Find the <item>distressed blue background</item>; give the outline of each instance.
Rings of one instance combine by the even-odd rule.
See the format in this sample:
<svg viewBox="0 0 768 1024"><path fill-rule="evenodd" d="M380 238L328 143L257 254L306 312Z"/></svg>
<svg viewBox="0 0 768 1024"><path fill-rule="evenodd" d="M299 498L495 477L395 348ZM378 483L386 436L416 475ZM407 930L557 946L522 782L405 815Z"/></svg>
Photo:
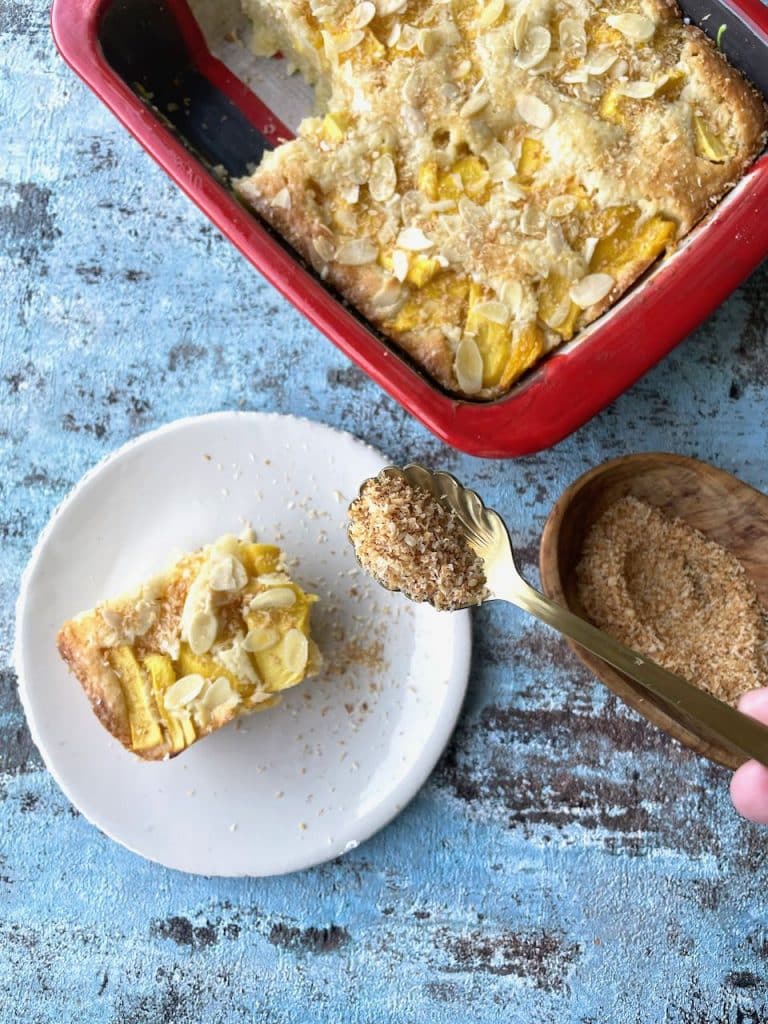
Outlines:
<svg viewBox="0 0 768 1024"><path fill-rule="evenodd" d="M105 839L71 808L46 772L24 726L9 660L18 579L36 537L58 501L98 458L138 433L180 416L229 408L278 410L318 418L354 432L399 459L415 457L453 470L507 513L532 576L539 533L553 498L580 472L611 455L658 447L703 457L768 490L768 267L764 267L676 352L601 416L553 451L504 465L462 457L444 448L376 389L264 283L168 181L56 58L47 30L47 0L0 0L0 602L6 613L0 624L0 1018L5 1021L167 1022L441 1022L756 1024L768 1019L765 832L739 821L727 802L727 773L689 755L605 694L552 636L507 608L475 615L476 649L469 698L458 732L431 781L412 805L383 833L338 862L284 879L223 881L183 876L144 862Z"/></svg>

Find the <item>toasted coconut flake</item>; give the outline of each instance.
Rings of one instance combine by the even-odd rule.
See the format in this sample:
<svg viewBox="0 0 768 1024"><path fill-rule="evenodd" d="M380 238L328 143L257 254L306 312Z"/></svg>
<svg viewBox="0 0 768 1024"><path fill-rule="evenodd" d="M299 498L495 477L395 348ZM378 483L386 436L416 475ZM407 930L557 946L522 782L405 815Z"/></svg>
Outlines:
<svg viewBox="0 0 768 1024"><path fill-rule="evenodd" d="M570 288L570 298L580 308L585 309L602 300L609 294L614 284L614 279L611 275L603 273L588 274Z"/></svg>

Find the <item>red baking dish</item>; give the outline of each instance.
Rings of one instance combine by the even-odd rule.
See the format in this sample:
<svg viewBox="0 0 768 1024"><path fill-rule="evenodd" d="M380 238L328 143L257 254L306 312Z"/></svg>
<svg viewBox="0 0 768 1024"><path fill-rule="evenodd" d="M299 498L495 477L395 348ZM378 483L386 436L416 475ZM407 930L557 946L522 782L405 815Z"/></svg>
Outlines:
<svg viewBox="0 0 768 1024"><path fill-rule="evenodd" d="M271 140L290 134L246 85L212 54L184 0L53 0L52 27L57 46L67 62L186 193L274 286L387 392L447 444L481 457L514 457L551 446L579 427L638 379L701 322L768 254L768 154L764 153L741 182L671 256L643 279L622 301L569 344L555 352L504 397L490 404L458 400L438 387L328 289L268 227L241 206L213 168L221 164L231 175L244 173L248 162L255 163ZM768 95L768 8L757 0L683 0L684 14L713 36L719 34L726 56Z"/></svg>

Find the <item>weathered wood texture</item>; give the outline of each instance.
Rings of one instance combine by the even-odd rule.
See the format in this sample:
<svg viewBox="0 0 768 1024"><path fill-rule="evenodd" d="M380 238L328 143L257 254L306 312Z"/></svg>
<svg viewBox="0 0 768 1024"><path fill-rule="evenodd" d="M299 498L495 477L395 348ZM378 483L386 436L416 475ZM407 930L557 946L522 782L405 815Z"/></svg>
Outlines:
<svg viewBox="0 0 768 1024"><path fill-rule="evenodd" d="M46 0L0 0L0 597L7 613L0 627L0 1015L2 1021L156 1024L266 1022L608 1024L763 1024L768 1017L767 832L739 821L727 801L728 772L696 758L629 711L591 678L559 640L509 609L485 609L475 617L476 644L470 692L459 729L433 778L412 805L382 834L341 860L297 876L267 881L216 881L181 876L142 861L101 836L74 812L43 768L23 722L9 660L18 579L36 536L58 501L98 458L138 432L183 415L225 408L271 409L317 417L354 432L400 460L415 458L453 471L506 514L534 579L538 538L552 501L578 474L607 457L637 450L672 450L704 458L768 490L768 266L761 270L670 358L577 435L551 451L508 464L461 457L431 438L353 368L270 289L177 191L56 58L48 33Z"/></svg>

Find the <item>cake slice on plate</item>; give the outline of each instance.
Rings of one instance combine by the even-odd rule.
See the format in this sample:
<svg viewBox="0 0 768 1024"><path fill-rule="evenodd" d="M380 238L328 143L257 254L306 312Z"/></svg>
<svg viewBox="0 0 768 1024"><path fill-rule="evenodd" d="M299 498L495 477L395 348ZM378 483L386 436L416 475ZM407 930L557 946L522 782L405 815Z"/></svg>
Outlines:
<svg viewBox="0 0 768 1024"><path fill-rule="evenodd" d="M203 549L184 555L169 569L129 593L102 603L63 624L57 639L59 652L80 682L98 719L126 748L147 761L176 756L194 742L236 718L274 705L281 691L316 673L322 660L310 635L310 610L317 597L304 592L286 573L280 548L227 535Z"/></svg>

